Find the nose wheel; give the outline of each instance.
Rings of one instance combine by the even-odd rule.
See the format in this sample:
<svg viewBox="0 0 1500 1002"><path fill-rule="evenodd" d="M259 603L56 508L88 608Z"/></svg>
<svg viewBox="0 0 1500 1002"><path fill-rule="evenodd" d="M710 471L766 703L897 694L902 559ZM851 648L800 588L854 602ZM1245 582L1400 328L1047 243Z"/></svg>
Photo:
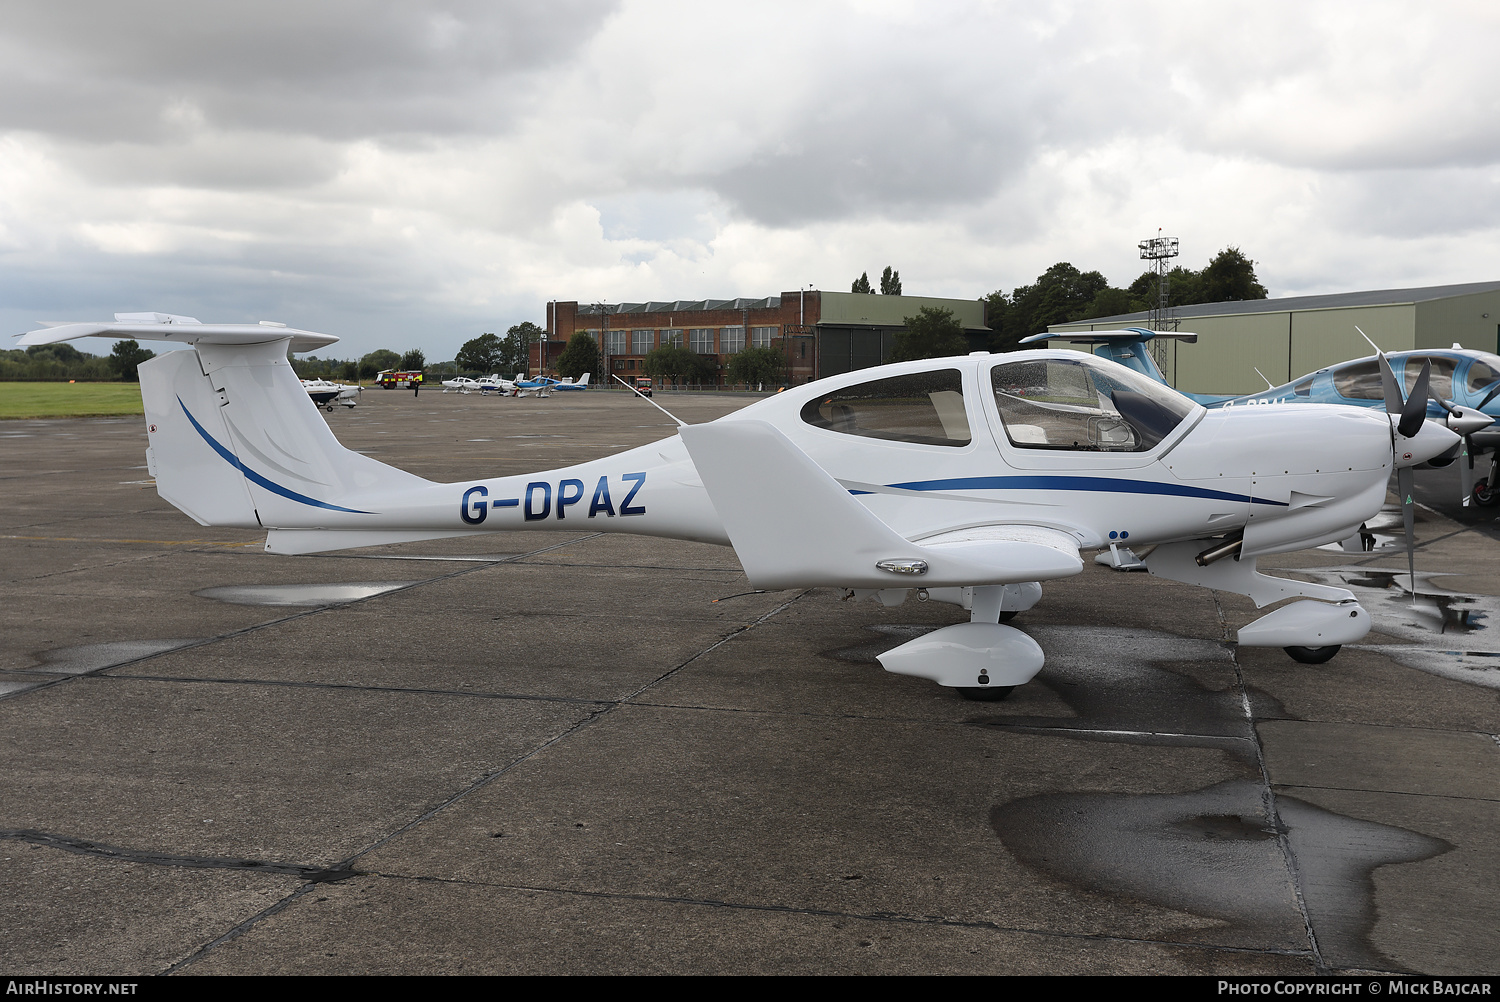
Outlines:
<svg viewBox="0 0 1500 1002"><path fill-rule="evenodd" d="M1004 701L1014 690L1016 686L976 686L974 687L956 687L959 694L966 700L985 702L995 702Z"/></svg>
<svg viewBox="0 0 1500 1002"><path fill-rule="evenodd" d="M1472 492L1473 500L1479 505L1489 507L1500 503L1500 492L1491 487L1487 479L1476 482Z"/></svg>
<svg viewBox="0 0 1500 1002"><path fill-rule="evenodd" d="M1341 644L1321 647L1295 647L1289 646L1284 648L1285 652L1295 661L1305 664L1323 664L1332 659L1341 649Z"/></svg>

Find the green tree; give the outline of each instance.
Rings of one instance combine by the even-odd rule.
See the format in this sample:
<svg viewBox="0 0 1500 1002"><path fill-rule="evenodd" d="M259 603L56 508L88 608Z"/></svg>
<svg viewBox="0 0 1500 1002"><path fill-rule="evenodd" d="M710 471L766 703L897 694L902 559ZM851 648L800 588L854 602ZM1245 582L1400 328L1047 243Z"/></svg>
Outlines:
<svg viewBox="0 0 1500 1002"><path fill-rule="evenodd" d="M880 292L884 295L902 295L902 289L899 272L893 270L891 266L887 265L880 279Z"/></svg>
<svg viewBox="0 0 1500 1002"><path fill-rule="evenodd" d="M496 334L487 332L464 343L455 357L455 361L461 370L486 375L495 372L499 369L500 355L500 339Z"/></svg>
<svg viewBox="0 0 1500 1002"><path fill-rule="evenodd" d="M661 345L646 355L642 364L644 373L657 379L670 380L675 384L690 383L703 383L712 380L715 373L714 365L702 356L683 348L675 338L673 343Z"/></svg>
<svg viewBox="0 0 1500 1002"><path fill-rule="evenodd" d="M1080 315L1074 318L1079 320L1091 318L1113 316L1135 312L1142 308L1127 290L1109 287L1100 291Z"/></svg>
<svg viewBox="0 0 1500 1002"><path fill-rule="evenodd" d="M600 370L601 356L598 343L591 335L584 331L575 331L569 339L567 346L556 362L556 371L563 377L578 379L585 373L592 373L599 376L602 384L604 375Z"/></svg>
<svg viewBox="0 0 1500 1002"><path fill-rule="evenodd" d="M527 321L511 327L501 344L498 371L508 376L529 371L529 349L531 344L540 340L544 333L543 329L534 323Z"/></svg>
<svg viewBox="0 0 1500 1002"><path fill-rule="evenodd" d="M139 382L137 369L140 364L156 356L154 352L143 348L134 340L125 340L114 343L110 359L110 366L125 382Z"/></svg>
<svg viewBox="0 0 1500 1002"><path fill-rule="evenodd" d="M969 346L961 325L956 319L951 309L922 306L917 315L904 318L905 330L897 332L890 362L968 354Z"/></svg>
<svg viewBox="0 0 1500 1002"><path fill-rule="evenodd" d="M400 369L404 371L419 371L425 368L425 355L422 350L414 348L406 352L401 356Z"/></svg>
<svg viewBox="0 0 1500 1002"><path fill-rule="evenodd" d="M867 272L861 274L860 278L854 281L851 286L851 293L870 294L874 291L869 280Z"/></svg>
<svg viewBox="0 0 1500 1002"><path fill-rule="evenodd" d="M359 378L364 379L372 378L382 371L399 369L401 361L401 356L393 351L385 349L379 349L362 357L359 362L358 369Z"/></svg>
<svg viewBox="0 0 1500 1002"><path fill-rule="evenodd" d="M1254 269L1255 262L1247 258L1238 247L1229 247L1220 251L1209 263L1202 272L1202 292L1205 302L1260 300L1267 299L1267 290L1258 282Z"/></svg>
<svg viewBox="0 0 1500 1002"><path fill-rule="evenodd" d="M1068 262L1059 262L1048 269L1032 284L1014 289L1009 297L1008 308L1003 311L1003 324L997 337L992 337L992 346L998 350L1011 350L1020 339L1046 330L1049 325L1081 318L1098 294L1108 288L1108 282L1099 271L1082 272ZM997 292L987 298L987 306L999 295L1003 301L1003 295Z"/></svg>
<svg viewBox="0 0 1500 1002"><path fill-rule="evenodd" d="M785 360L781 352L771 348L749 347L731 356L726 364L730 383L752 385L776 383L781 381L785 366Z"/></svg>

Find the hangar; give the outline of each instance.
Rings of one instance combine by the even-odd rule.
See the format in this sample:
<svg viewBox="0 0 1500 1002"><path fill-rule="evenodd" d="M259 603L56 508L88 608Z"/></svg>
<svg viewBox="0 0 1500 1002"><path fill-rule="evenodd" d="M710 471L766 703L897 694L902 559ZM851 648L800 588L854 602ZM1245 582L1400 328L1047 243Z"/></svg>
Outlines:
<svg viewBox="0 0 1500 1002"><path fill-rule="evenodd" d="M884 363L890 356L896 334L905 328L904 319L925 307L949 309L963 326L975 348L986 348L990 331L984 325L983 302L976 300L798 290L759 299L698 300L608 304L558 300L547 304L547 367L552 368L573 332L587 332L599 343L609 371L625 377L641 373L645 355L658 346L674 342L708 358L720 368L719 382L729 356L747 347L774 347L785 354L792 384ZM542 345L532 345L532 368L538 367Z"/></svg>
<svg viewBox="0 0 1500 1002"><path fill-rule="evenodd" d="M1356 329L1357 325L1385 351L1451 347L1456 342L1466 348L1490 351L1500 350L1500 281L1451 285L1205 304L1172 308L1169 321L1178 331L1198 333L1198 342L1161 341L1153 343L1156 360L1172 385L1191 392L1237 394L1255 392L1266 388L1255 369L1277 384L1329 365L1371 353ZM1048 332L1061 333L1149 325L1151 313L1141 312L1049 326ZM1054 341L1087 351L1088 345Z"/></svg>

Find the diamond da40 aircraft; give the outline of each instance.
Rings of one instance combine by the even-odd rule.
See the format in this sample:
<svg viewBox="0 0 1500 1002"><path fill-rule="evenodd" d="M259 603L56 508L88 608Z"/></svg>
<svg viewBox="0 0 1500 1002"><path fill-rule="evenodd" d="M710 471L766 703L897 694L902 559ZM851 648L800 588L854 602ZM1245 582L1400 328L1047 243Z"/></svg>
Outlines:
<svg viewBox="0 0 1500 1002"><path fill-rule="evenodd" d="M1370 617L1348 590L1262 575L1257 558L1346 537L1381 508L1393 467L1408 468L1454 448L1455 434L1420 417L1345 407L1263 406L1236 413L1210 409L1111 360L1069 350L1039 350L904 362L851 372L790 389L709 423L682 426L668 439L591 462L529 475L434 483L341 447L295 377L286 353L326 347L336 337L280 327L189 323L166 314L68 325L23 335L23 345L100 335L185 342L194 349L165 352L139 367L148 433L148 463L162 497L202 524L267 530L268 552L294 554L496 531L578 529L624 532L731 545L756 589L834 586L893 605L910 594L965 606L971 621L936 630L881 655L886 670L933 680L970 698L995 700L1036 675L1045 657L1033 639L1000 621L1038 601L1042 582L1080 573L1080 551L1157 543L1145 564L1157 576L1249 596L1259 608L1296 598L1238 631L1240 645L1285 647L1298 660L1323 660L1370 630Z"/></svg>

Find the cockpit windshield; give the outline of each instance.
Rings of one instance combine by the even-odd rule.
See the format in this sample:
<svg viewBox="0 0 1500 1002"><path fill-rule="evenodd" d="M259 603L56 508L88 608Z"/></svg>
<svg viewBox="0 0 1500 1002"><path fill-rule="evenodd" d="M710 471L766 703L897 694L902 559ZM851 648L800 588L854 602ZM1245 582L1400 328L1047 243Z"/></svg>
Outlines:
<svg viewBox="0 0 1500 1002"><path fill-rule="evenodd" d="M1196 407L1191 400L1143 375L1117 365L1108 365L1081 354L1078 359L1050 358L999 364L991 372L996 403L1010 443L1018 448L1075 451L1144 452L1153 449Z"/></svg>

